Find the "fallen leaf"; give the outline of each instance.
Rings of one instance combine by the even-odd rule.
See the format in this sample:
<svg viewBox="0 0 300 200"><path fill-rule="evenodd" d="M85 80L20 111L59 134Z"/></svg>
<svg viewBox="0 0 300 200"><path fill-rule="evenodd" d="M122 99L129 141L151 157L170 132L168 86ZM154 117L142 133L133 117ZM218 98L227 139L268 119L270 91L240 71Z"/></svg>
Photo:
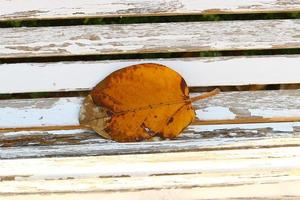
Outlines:
<svg viewBox="0 0 300 200"><path fill-rule="evenodd" d="M80 124L90 127L103 137L120 142L128 142L146 140L156 137L172 139L178 136L195 118L195 113L191 102L204 98L209 95L191 98L189 96L189 90L185 81L177 72L163 65L151 63L145 63L131 66L115 71L98 84L96 86L86 98L81 109L80 116ZM212 93L217 93L217 90Z"/></svg>

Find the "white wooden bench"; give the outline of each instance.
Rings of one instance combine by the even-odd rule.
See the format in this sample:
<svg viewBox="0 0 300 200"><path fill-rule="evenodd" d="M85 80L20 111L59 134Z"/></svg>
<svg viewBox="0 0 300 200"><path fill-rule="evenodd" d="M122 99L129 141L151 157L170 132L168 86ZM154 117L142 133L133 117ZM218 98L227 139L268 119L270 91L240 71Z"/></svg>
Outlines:
<svg viewBox="0 0 300 200"><path fill-rule="evenodd" d="M300 90L249 91L239 92L224 92L213 98L195 104L198 119L177 139L166 141L131 143L117 143L103 139L92 131L75 129L83 96L63 97L68 91L88 91L107 75L117 69L133 64L147 62L161 63L174 69L180 73L191 87L216 86L237 86L261 84L281 84L300 83L300 55L241 56L147 59L84 61L86 56L183 52L289 49L300 48L300 19L284 19L280 20L262 20L155 23L39 27L0 28L0 94L9 94L47 92L56 92L57 97L24 99L20 98L0 100L0 199L91 199L97 198L112 199L164 199L195 199L300 198L300 106ZM139 1L129 0L124 3L118 0L97 1L61 0L54 1L40 0L29 0L25 2L0 0L0 22L16 20L36 20L111 17L170 16L184 15L300 12L300 0L279 1L275 0L209 0L197 1L177 0ZM223 125L201 125L215 120L223 120ZM244 120L245 124L231 124L234 119Z"/></svg>

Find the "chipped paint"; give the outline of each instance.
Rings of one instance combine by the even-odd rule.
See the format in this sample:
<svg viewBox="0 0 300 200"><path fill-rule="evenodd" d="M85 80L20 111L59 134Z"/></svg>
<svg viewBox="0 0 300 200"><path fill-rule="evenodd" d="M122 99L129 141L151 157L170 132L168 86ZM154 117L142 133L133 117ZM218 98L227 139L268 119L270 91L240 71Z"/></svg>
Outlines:
<svg viewBox="0 0 300 200"><path fill-rule="evenodd" d="M0 57L5 58L21 57L50 56L75 55L99 55L133 53L147 53L203 51L220 50L261 49L285 48L298 47L300 46L297 36L300 29L300 19L289 20L245 20L232 22L228 21L210 22L192 22L162 23L121 24L107 25L72 26L62 27L35 27L19 28L17 32L15 28L0 29L0 51ZM91 40L91 36L100 40ZM130 29L130 35L127 34Z"/></svg>
<svg viewBox="0 0 300 200"><path fill-rule="evenodd" d="M156 16L175 15L198 14L211 14L236 13L279 12L296 11L300 11L300 5L299 1L289 1L289 2L274 0L242 0L238 1L234 0L202 0L200 5L196 0L158 0L154 1L142 0L137 1L133 0L122 1L120 0L112 0L106 1L88 0L84 2L77 0L73 0L71 4L68 0L52 0L51 3L46 0L40 0L38 5L35 0L27 0L25 5L20 6L20 1L14 0L7 1L1 2L0 13L0 20L34 19L51 19L85 17L107 17L138 16Z"/></svg>
<svg viewBox="0 0 300 200"><path fill-rule="evenodd" d="M60 98L62 99L57 99L53 102L50 101L54 99L49 99L50 105L39 107L36 105L46 105L47 103L38 99L25 101L27 100L22 100L16 104L10 101L0 101L0 127L23 127L53 125L69 125L78 124L79 110L82 100L77 98ZM24 102L25 107L19 107ZM56 118L57 120L52 121ZM8 102L7 104L4 102Z"/></svg>
<svg viewBox="0 0 300 200"><path fill-rule="evenodd" d="M251 114L251 116L258 116L266 118L269 118L278 116L285 117L300 116L300 110L298 109L277 109L279 110L271 109L249 109L249 111Z"/></svg>
<svg viewBox="0 0 300 200"><path fill-rule="evenodd" d="M210 107L200 110L196 110L197 118L200 120L206 120L219 119L217 120L226 119L235 119L236 117L237 116L228 109L230 108L224 107Z"/></svg>
<svg viewBox="0 0 300 200"><path fill-rule="evenodd" d="M1 138L17 137L21 137L25 136L36 135L41 133L41 131L20 131L16 132L9 132L1 133L0 139ZM68 130L50 131L45 131L44 133L48 135L65 135L72 134L89 133L95 133L92 131L80 129L75 129L77 130Z"/></svg>
<svg viewBox="0 0 300 200"><path fill-rule="evenodd" d="M212 98L202 101L194 102L193 105L196 109L197 118L201 120L226 119L232 119L245 117L244 113L250 112L252 114L246 117L273 117L298 116L300 111L299 94L300 90L288 90L284 91L271 91L249 92L234 92L222 93ZM83 98L78 98L74 97L72 98L33 99L15 100L4 100L0 101L0 127L21 127L40 126L63 125L78 125L79 111ZM193 93L192 96L200 94Z"/></svg>
<svg viewBox="0 0 300 200"><path fill-rule="evenodd" d="M4 160L0 163L0 176L9 180L0 181L0 194L5 194L2 196L22 194L24 199L24 194L44 194L51 193L51 197L56 193L66 192L76 193L81 192L108 192L117 191L118 194L126 191L151 190L160 191L162 187L165 189L171 188L175 189L186 188L208 188L212 188L215 194L215 189L219 187L221 189L225 187L234 188L238 186L250 185L259 188L266 184L291 183L288 191L299 191L297 186L291 187L299 182L299 162L294 161L300 158L299 147L282 147L280 148L246 149L232 150L171 153L130 155L98 156L63 158L24 159ZM20 177L20 180L14 180L16 176ZM253 189L249 193L252 197ZM224 198L224 193L220 197ZM66 193L62 196L65 198Z"/></svg>
<svg viewBox="0 0 300 200"><path fill-rule="evenodd" d="M189 86L207 86L230 85L267 84L274 84L295 83L299 83L299 68L300 56L264 56L242 57L231 57L199 58L147 59L98 61L88 62L66 62L44 63L26 63L0 64L0 93L14 93L31 92L54 91L62 91L89 90L95 86L98 82L104 79L107 75L116 70L127 66L142 63L156 63L168 66L182 75ZM65 48L74 48L74 53L80 53L83 49L71 45ZM260 96L263 100L272 102L273 98L265 99L266 97ZM268 76L261 76L264 71L268 71ZM236 101L235 104L242 104L243 102ZM65 79L65 74L68 74L69 79ZM10 79L13 75L16 79ZM286 67L282 68L283 64ZM239 76L234 75L239 73ZM277 107L282 104L278 104Z"/></svg>
<svg viewBox="0 0 300 200"><path fill-rule="evenodd" d="M273 167L278 169L282 168L299 166L299 162L295 162L295 157L299 157L299 147L286 147L281 149L244 149L216 151L192 152L149 154L125 155L80 157L70 158L53 158L4 160L0 164L0 176L12 176L16 174L30 180L47 179L57 179L65 177L82 178L92 177L126 176L134 177L141 176L150 176L154 174L177 173L195 173L200 172L204 173L225 170L223 171L247 170L251 169L253 165L260 168L266 168ZM242 159L233 165L210 164L213 162L226 162L226 159L231 160ZM272 160L272 166L267 161L273 154L277 159ZM282 162L281 158L287 158L286 162ZM39 166L38 170L32 170ZM20 168L21 165L25 167Z"/></svg>
<svg viewBox="0 0 300 200"><path fill-rule="evenodd" d="M300 122L288 122L286 123L268 123L248 124L233 124L215 125L195 126L193 126L190 128L189 129L196 132L208 131L212 131L226 129L270 129L274 131L289 132L293 132L294 130L293 126L294 127L296 127L300 126Z"/></svg>

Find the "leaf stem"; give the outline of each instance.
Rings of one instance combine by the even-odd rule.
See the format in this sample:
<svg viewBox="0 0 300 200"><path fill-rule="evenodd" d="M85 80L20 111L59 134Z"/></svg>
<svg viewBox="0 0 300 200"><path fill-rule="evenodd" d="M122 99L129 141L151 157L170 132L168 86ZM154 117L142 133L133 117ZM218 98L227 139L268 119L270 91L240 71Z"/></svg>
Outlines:
<svg viewBox="0 0 300 200"><path fill-rule="evenodd" d="M218 88L215 89L209 92L207 92L198 96L190 98L190 101L193 102L204 99L211 97L218 94L219 92L220 94L220 89Z"/></svg>

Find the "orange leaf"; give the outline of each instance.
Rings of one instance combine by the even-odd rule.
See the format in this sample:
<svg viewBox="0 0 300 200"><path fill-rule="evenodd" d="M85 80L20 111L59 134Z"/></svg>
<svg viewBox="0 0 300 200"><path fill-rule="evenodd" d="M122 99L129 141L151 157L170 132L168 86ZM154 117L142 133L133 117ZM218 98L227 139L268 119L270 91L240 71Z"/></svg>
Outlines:
<svg viewBox="0 0 300 200"><path fill-rule="evenodd" d="M191 99L189 96L189 91L186 82L178 73L171 69L162 65L150 63L140 64L127 67L114 72L107 77L96 86L85 100L80 112L80 123L90 127L103 137L121 142L126 142L146 140L156 137L167 138L174 138L180 134L195 118L195 113L192 107L192 101L199 100L206 96L195 97Z"/></svg>

